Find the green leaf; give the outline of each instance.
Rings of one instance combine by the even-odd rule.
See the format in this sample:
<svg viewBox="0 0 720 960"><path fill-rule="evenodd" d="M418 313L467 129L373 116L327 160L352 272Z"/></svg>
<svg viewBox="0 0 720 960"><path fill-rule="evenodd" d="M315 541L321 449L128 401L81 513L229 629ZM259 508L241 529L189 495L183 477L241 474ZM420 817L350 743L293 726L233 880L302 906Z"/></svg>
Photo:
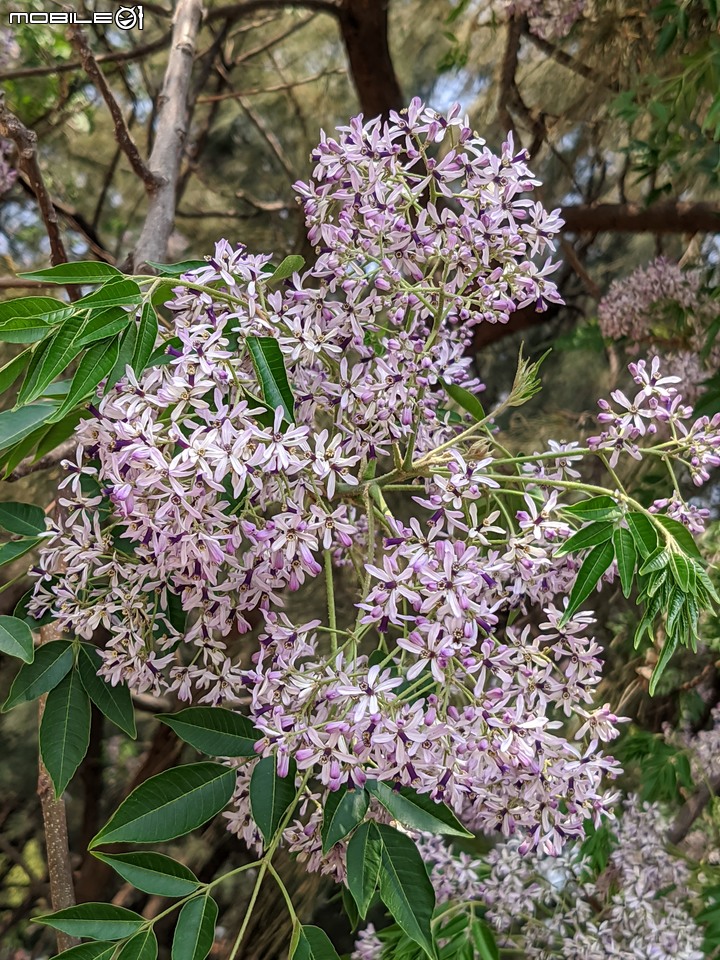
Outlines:
<svg viewBox="0 0 720 960"><path fill-rule="evenodd" d="M309 925L304 925L300 928L297 945L291 955L291 960L340 960L335 948L325 932L317 926Z"/></svg>
<svg viewBox="0 0 720 960"><path fill-rule="evenodd" d="M471 924L471 934L473 941L479 960L499 960L500 952L493 931L486 922L476 917Z"/></svg>
<svg viewBox="0 0 720 960"><path fill-rule="evenodd" d="M669 563L670 558L668 553L663 547L658 547L645 560L639 570L639 574L644 576L651 573L657 572L665 568Z"/></svg>
<svg viewBox="0 0 720 960"><path fill-rule="evenodd" d="M132 364L132 360L136 350L139 331L138 324L133 320L123 333L119 341L119 346L118 355L114 365L107 377L104 391L106 395L112 387L125 375L126 367Z"/></svg>
<svg viewBox="0 0 720 960"><path fill-rule="evenodd" d="M75 307L82 310L89 308L93 310L135 305L142 301L142 294L136 281L129 278L124 275L112 278L97 290L76 302Z"/></svg>
<svg viewBox="0 0 720 960"><path fill-rule="evenodd" d="M252 816L266 841L271 840L290 805L294 802L296 796L295 779L295 767L292 763L288 777L281 778L277 775L275 756L270 756L259 761L254 768L250 783L250 804Z"/></svg>
<svg viewBox="0 0 720 960"><path fill-rule="evenodd" d="M71 670L48 694L39 734L40 753L54 785L56 797L60 797L75 773L87 751L90 737L90 702L76 670Z"/></svg>
<svg viewBox="0 0 720 960"><path fill-rule="evenodd" d="M613 561L614 553L613 544L609 541L594 547L586 557L578 573L570 595L568 606L560 622L561 626L567 623L573 614L592 592L601 577Z"/></svg>
<svg viewBox="0 0 720 960"><path fill-rule="evenodd" d="M264 401L274 409L283 407L285 418L289 423L294 423L294 398L288 380L283 355L278 342L275 338L250 336L246 340L256 374L261 385Z"/></svg>
<svg viewBox="0 0 720 960"><path fill-rule="evenodd" d="M683 555L674 552L670 554L670 564L674 579L684 592L688 592L691 580L691 565L689 560Z"/></svg>
<svg viewBox="0 0 720 960"><path fill-rule="evenodd" d="M131 363L133 370L139 375L145 368L155 348L158 335L158 318L155 310L150 303L145 303L142 308L141 317L139 322L137 340Z"/></svg>
<svg viewBox="0 0 720 960"><path fill-rule="evenodd" d="M73 378L71 387L65 400L55 416L57 420L70 411L79 403L92 395L96 390L99 384L115 365L119 352L119 342L116 337L108 342L103 341L96 344L86 353L80 362Z"/></svg>
<svg viewBox="0 0 720 960"><path fill-rule="evenodd" d="M73 312L75 308L66 302L58 299L44 296L33 296L29 297L15 298L0 302L0 326L5 324L12 320L19 319L25 320L30 319L41 319L47 316L62 316L66 311ZM47 325L47 319L43 322Z"/></svg>
<svg viewBox="0 0 720 960"><path fill-rule="evenodd" d="M39 506L22 502L6 501L0 503L0 528L14 534L35 537L46 530L45 513Z"/></svg>
<svg viewBox="0 0 720 960"><path fill-rule="evenodd" d="M330 792L325 803L321 833L323 853L327 853L335 844L342 840L362 822L369 805L369 796L364 789L350 789L343 786L338 790Z"/></svg>
<svg viewBox="0 0 720 960"><path fill-rule="evenodd" d="M43 341L51 332L54 328L38 317L16 317L0 324L0 341L12 343L27 344Z"/></svg>
<svg viewBox="0 0 720 960"><path fill-rule="evenodd" d="M129 853L116 854L92 853L95 857L111 866L123 879L131 884L137 889L149 894L166 897L184 897L196 891L200 882L189 868L164 854L148 851L140 851Z"/></svg>
<svg viewBox="0 0 720 960"><path fill-rule="evenodd" d="M613 536L613 544L623 593L625 597L629 597L632 589L633 579L637 558L637 554L633 537L627 529L621 528L614 531Z"/></svg>
<svg viewBox="0 0 720 960"><path fill-rule="evenodd" d="M558 556L586 549L591 546L602 543L610 539L613 534L613 524L609 521L597 521L589 524L581 529L564 541L557 552Z"/></svg>
<svg viewBox="0 0 720 960"><path fill-rule="evenodd" d="M160 263L152 261L147 261L148 265L152 267L160 277L179 277L189 272L208 266L208 261L204 260L187 260L169 264Z"/></svg>
<svg viewBox="0 0 720 960"><path fill-rule="evenodd" d="M19 703L31 701L53 689L69 672L73 664L73 649L71 643L65 640L57 640L43 644L37 649L33 662L23 666L15 677L8 696L2 708L3 713Z"/></svg>
<svg viewBox="0 0 720 960"><path fill-rule="evenodd" d="M375 821L365 821L354 833L348 845L346 858L347 870L347 885L356 904L361 917L365 918L378 885L381 863L382 843Z"/></svg>
<svg viewBox="0 0 720 960"><path fill-rule="evenodd" d="M45 343L42 354L35 368L32 364L18 397L18 405L27 404L41 396L46 387L64 370L80 351L81 347L74 341L83 321L81 315L76 315L58 329L54 336Z"/></svg>
<svg viewBox="0 0 720 960"><path fill-rule="evenodd" d="M384 824L378 824L376 828L382 841L381 862L379 877L381 899L397 923L410 938L421 946L430 957L436 957L431 928L431 924L435 903L435 893L426 871L422 858L414 842L406 835Z"/></svg>
<svg viewBox="0 0 720 960"><path fill-rule="evenodd" d="M158 953L158 945L156 936L152 927L142 930L125 943L117 956L117 960L156 960Z"/></svg>
<svg viewBox="0 0 720 960"><path fill-rule="evenodd" d="M0 652L22 660L30 665L34 659L34 647L32 634L28 625L22 620L9 616L0 616Z"/></svg>
<svg viewBox="0 0 720 960"><path fill-rule="evenodd" d="M482 405L475 395L466 389L455 384L443 381L443 386L448 395L463 409L471 415L477 423L485 419L485 412Z"/></svg>
<svg viewBox="0 0 720 960"><path fill-rule="evenodd" d="M445 805L434 801L427 795L418 793L410 787L404 786L397 790L382 781L368 781L365 788L392 814L393 818L408 827L422 831L451 836L472 837L472 833L468 832Z"/></svg>
<svg viewBox="0 0 720 960"><path fill-rule="evenodd" d="M95 941L81 944L70 948L55 956L52 960L111 960L117 948L117 944L106 941Z"/></svg>
<svg viewBox="0 0 720 960"><path fill-rule="evenodd" d="M16 410L8 410L0 413L0 450L8 449L31 433L48 420L55 412L58 406L45 403L26 406Z"/></svg>
<svg viewBox="0 0 720 960"><path fill-rule="evenodd" d="M260 738L260 734L248 718L234 711L219 707L190 707L174 714L160 715L157 719L169 726L179 737L199 751L210 756L227 757L256 757L255 744Z"/></svg>
<svg viewBox="0 0 720 960"><path fill-rule="evenodd" d="M42 923L69 935L110 941L123 939L136 933L146 922L142 917L133 911L122 907L104 903L85 903L36 918L36 922Z"/></svg>
<svg viewBox="0 0 720 960"><path fill-rule="evenodd" d="M687 555L699 560L703 559L701 553L691 533L684 525L673 519L663 514L657 514L656 518L675 539Z"/></svg>
<svg viewBox="0 0 720 960"><path fill-rule="evenodd" d="M235 771L216 763L200 762L167 770L150 778L136 788L117 809L108 822L90 842L90 847L111 843L161 842L185 835L208 821L224 808L232 797L236 779Z"/></svg>
<svg viewBox="0 0 720 960"><path fill-rule="evenodd" d="M205 960L213 945L215 928L218 912L217 903L208 895L189 900L180 911L172 943L171 960Z"/></svg>
<svg viewBox="0 0 720 960"><path fill-rule="evenodd" d="M606 495L601 495L584 500L564 508L566 512L585 521L594 521L610 519L618 515L618 507L615 501L610 497Z"/></svg>
<svg viewBox="0 0 720 960"><path fill-rule="evenodd" d="M93 312L79 332L75 342L77 346L85 346L115 335L126 328L133 319L131 314L119 307L113 307L98 313Z"/></svg>
<svg viewBox="0 0 720 960"><path fill-rule="evenodd" d="M284 258L283 260L266 280L267 283L274 283L289 278L295 273L301 271L305 263L304 257L297 255L291 255Z"/></svg>
<svg viewBox="0 0 720 960"><path fill-rule="evenodd" d="M661 652L652 674L649 685L649 692L652 697L654 694L658 683L665 669L676 649L679 641L677 636L671 636L667 635Z"/></svg>
<svg viewBox="0 0 720 960"><path fill-rule="evenodd" d="M104 262L80 261L71 263L61 264L47 269L17 274L21 278L57 284L68 284L103 283L113 277L121 278L123 274L116 268Z"/></svg>
<svg viewBox="0 0 720 960"><path fill-rule="evenodd" d="M0 394L4 393L13 385L30 361L32 352L30 349L26 349L5 364L0 369Z"/></svg>
<svg viewBox="0 0 720 960"><path fill-rule="evenodd" d="M137 735L133 704L129 689L123 683L113 687L97 674L102 664L102 659L97 648L87 643L82 643L79 649L77 667L83 687L92 701L105 717L134 739Z"/></svg>
<svg viewBox="0 0 720 960"><path fill-rule="evenodd" d="M633 512L629 512L626 517L628 528L640 555L644 558L648 557L657 547L658 539L656 531L651 521L644 514Z"/></svg>
<svg viewBox="0 0 720 960"><path fill-rule="evenodd" d="M35 538L8 542L0 546L0 566L12 562L30 551L40 543L40 538Z"/></svg>

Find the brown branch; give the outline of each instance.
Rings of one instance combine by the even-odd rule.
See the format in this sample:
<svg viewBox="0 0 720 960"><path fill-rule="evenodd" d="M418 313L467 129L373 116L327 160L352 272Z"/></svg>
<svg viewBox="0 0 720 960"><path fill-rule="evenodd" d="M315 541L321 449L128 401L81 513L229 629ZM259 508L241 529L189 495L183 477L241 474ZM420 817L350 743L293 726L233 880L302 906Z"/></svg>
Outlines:
<svg viewBox="0 0 720 960"><path fill-rule="evenodd" d="M5 482L13 482L24 478L31 474L59 465L62 460L73 454L77 445L75 438L71 438L35 462L31 457L24 460L5 478Z"/></svg>
<svg viewBox="0 0 720 960"><path fill-rule="evenodd" d="M107 106L113 121L116 141L126 156L134 172L144 183L147 189L151 191L160 185L158 178L152 174L144 162L129 130L121 109L98 64L81 29L73 24L67 32L70 40L80 56L82 65L86 73L97 89Z"/></svg>
<svg viewBox="0 0 720 960"><path fill-rule="evenodd" d="M295 8L300 7L336 16L340 14L341 4L335 0L239 0L239 2L215 8L207 11L205 18L208 23L218 19L226 19L230 20L262 10L273 9ZM377 0L371 0L374 4Z"/></svg>
<svg viewBox="0 0 720 960"><path fill-rule="evenodd" d="M40 756L37 792L41 802L45 836L51 905L54 911L73 906L76 904L69 850L65 804L63 797L56 799L51 778ZM57 930L56 938L59 952L81 943L79 939ZM60 631L56 625L52 624L41 628L40 633L40 643L48 642L59 637ZM46 696L42 696L39 701L38 716L41 722L45 706Z"/></svg>
<svg viewBox="0 0 720 960"><path fill-rule="evenodd" d="M678 844L686 837L694 823L710 800L720 792L720 774L718 774L705 783L701 784L682 806L666 835L667 843Z"/></svg>
<svg viewBox="0 0 720 960"><path fill-rule="evenodd" d="M389 46L388 25L388 14L389 0L343 0L339 14L340 31L346 49L351 75L365 117L385 116L392 110L400 110L404 104L404 97L395 71Z"/></svg>
<svg viewBox="0 0 720 960"><path fill-rule="evenodd" d="M689 202L669 200L646 207L635 203L615 204L579 205L568 206L561 209L561 215L565 221L564 232L575 233L621 232L625 233L644 232L661 234L670 233L720 232L720 205L706 202Z"/></svg>
<svg viewBox="0 0 720 960"><path fill-rule="evenodd" d="M150 193L147 213L133 257L136 272L148 261L162 261L166 259L168 243L174 224L178 173L187 133L188 111L188 98L196 41L202 14L202 0L179 0L174 17L172 44L159 101L159 107L156 136L148 165L154 176L161 178L162 183Z"/></svg>
<svg viewBox="0 0 720 960"><path fill-rule="evenodd" d="M44 67L26 67L0 72L0 82L42 76L54 76L62 73L78 71L84 67L81 61L70 61L68 62L56 62L50 66ZM98 64L127 62L140 59L167 46L171 39L171 33L169 32L157 40L156 40L128 51L116 51L98 55L95 59Z"/></svg>
<svg viewBox="0 0 720 960"><path fill-rule="evenodd" d="M558 63L585 79L593 83L602 85L612 92L616 93L620 91L620 86L614 81L600 75L592 68L574 58L564 50L556 46L547 40L538 36L525 27L523 32L534 45L553 59Z"/></svg>
<svg viewBox="0 0 720 960"><path fill-rule="evenodd" d="M45 185L37 158L37 134L23 125L21 121L6 107L4 94L0 93L0 136L12 141L16 145L18 168L27 179L37 201L41 216L50 242L51 254L51 262L54 266L68 261L58 222L57 213Z"/></svg>

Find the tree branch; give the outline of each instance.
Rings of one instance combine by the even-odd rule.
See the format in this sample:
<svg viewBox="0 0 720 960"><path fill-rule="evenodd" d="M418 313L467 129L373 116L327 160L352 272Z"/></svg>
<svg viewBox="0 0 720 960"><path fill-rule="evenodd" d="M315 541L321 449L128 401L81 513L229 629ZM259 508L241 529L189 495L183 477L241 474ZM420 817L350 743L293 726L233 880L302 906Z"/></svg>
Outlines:
<svg viewBox="0 0 720 960"><path fill-rule="evenodd" d="M341 4L335 0L293 0L252 0L240 0L238 2L212 9L206 12L205 19L208 23L218 19L234 19L261 10L300 7L337 16L339 15Z"/></svg>
<svg viewBox="0 0 720 960"><path fill-rule="evenodd" d="M692 826L712 797L720 793L720 773L705 783L701 784L682 806L666 835L667 843L678 844L686 837Z"/></svg>
<svg viewBox="0 0 720 960"><path fill-rule="evenodd" d="M188 99L196 40L202 16L202 0L179 0L174 18L171 49L159 102L159 109L156 135L148 166L154 176L161 178L162 183L150 193L147 215L133 257L135 270L139 270L148 260L162 261L166 259L168 243L174 225L177 183L181 159L187 133L188 111Z"/></svg>
<svg viewBox="0 0 720 960"><path fill-rule="evenodd" d="M83 65L81 61L70 61L66 62L56 62L50 66L18 68L0 73L0 82L4 81L43 76L53 76L82 69ZM171 39L171 33L169 32L158 39L128 51L116 51L98 55L95 59L98 64L127 62L139 59L168 45Z"/></svg>
<svg viewBox="0 0 720 960"><path fill-rule="evenodd" d="M80 55L82 65L86 73L95 86L105 102L113 120L116 141L126 156L134 172L144 183L150 192L160 185L160 181L146 166L131 135L120 107L105 78L95 58L81 29L76 24L69 27L68 34L71 42Z"/></svg>
<svg viewBox="0 0 720 960"><path fill-rule="evenodd" d="M574 233L623 232L673 233L720 232L720 205L706 202L689 202L669 200L646 207L636 203L583 205L568 206L561 209L561 215L565 222L564 231Z"/></svg>
<svg viewBox="0 0 720 960"><path fill-rule="evenodd" d="M0 92L0 136L12 141L17 149L17 160L19 169L26 177L37 201L40 212L50 242L52 266L67 262L67 256L58 223L57 213L45 185L37 158L37 134L23 125L19 119L6 107L4 94Z"/></svg>
<svg viewBox="0 0 720 960"><path fill-rule="evenodd" d="M369 118L379 115L385 116L392 110L400 110L404 104L403 94L395 72L389 46L388 27L388 14L389 0L343 0L339 14L339 24L349 63L350 71L364 115Z"/></svg>

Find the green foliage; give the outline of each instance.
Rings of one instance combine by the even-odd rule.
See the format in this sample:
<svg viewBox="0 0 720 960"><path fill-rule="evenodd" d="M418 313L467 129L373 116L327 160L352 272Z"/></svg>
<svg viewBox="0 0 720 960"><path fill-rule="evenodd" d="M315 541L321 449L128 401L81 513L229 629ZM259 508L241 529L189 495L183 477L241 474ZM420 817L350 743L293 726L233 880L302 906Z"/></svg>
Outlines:
<svg viewBox="0 0 720 960"><path fill-rule="evenodd" d="M86 753L90 737L90 701L76 670L71 670L48 694L40 728L40 753L51 778L58 797L63 793Z"/></svg>
<svg viewBox="0 0 720 960"><path fill-rule="evenodd" d="M3 713L20 703L31 701L55 688L71 670L73 665L73 648L70 642L63 640L47 642L39 647L32 662L23 665L14 680L7 698L2 708Z"/></svg>
<svg viewBox="0 0 720 960"><path fill-rule="evenodd" d="M160 716L159 720L168 726L183 740L199 751L210 756L229 757L257 757L254 747L261 735L247 718L234 711L219 707L190 707L176 713Z"/></svg>
<svg viewBox="0 0 720 960"><path fill-rule="evenodd" d="M33 662L34 656L33 638L29 627L23 620L7 616L0 616L0 652L19 659L29 664Z"/></svg>
<svg viewBox="0 0 720 960"><path fill-rule="evenodd" d="M235 784L235 771L216 763L203 762L182 766L157 774L138 786L124 801L90 843L90 848L109 843L139 843L164 841L185 835L208 821L223 809L231 798Z"/></svg>
<svg viewBox="0 0 720 960"><path fill-rule="evenodd" d="M172 960L205 960L212 947L218 912L218 907L213 898L206 894L189 900L182 908L179 915L173 939L171 956Z"/></svg>
<svg viewBox="0 0 720 960"><path fill-rule="evenodd" d="M118 854L106 854L94 850L93 856L109 865L126 881L138 889L149 894L166 897L183 897L196 891L200 883L189 868L167 856L156 852L146 851Z"/></svg>
<svg viewBox="0 0 720 960"><path fill-rule="evenodd" d="M269 842L275 833L288 809L295 799L295 763L291 762L289 774L285 777L278 777L274 755L258 761L253 771L250 783L250 803L252 815L265 840Z"/></svg>
<svg viewBox="0 0 720 960"><path fill-rule="evenodd" d="M129 689L124 685L112 686L97 674L102 662L98 649L89 644L83 643L79 645L77 667L82 684L88 696L103 715L131 737L135 738L137 734L132 700Z"/></svg>
<svg viewBox="0 0 720 960"><path fill-rule="evenodd" d="M694 786L688 757L685 753L667 742L661 737L640 729L634 729L620 743L614 752L622 763L628 765L637 764L641 773L639 778L641 799L650 802L665 802L672 803L681 802L683 798L683 791L692 790Z"/></svg>
<svg viewBox="0 0 720 960"><path fill-rule="evenodd" d="M344 785L338 790L331 792L326 802L323 813L323 820L321 832L323 852L327 852L337 843L345 838L363 821L369 805L369 796L367 791L363 789L349 789Z"/></svg>
<svg viewBox="0 0 720 960"><path fill-rule="evenodd" d="M71 936L91 938L111 941L123 939L138 932L144 924L143 918L133 911L122 907L104 903L85 903L58 911L50 915L38 917L37 921Z"/></svg>
<svg viewBox="0 0 720 960"><path fill-rule="evenodd" d="M392 815L394 819L412 829L442 835L469 837L473 836L462 825L446 805L435 802L425 794L419 794L411 788L403 786L394 788L383 782L367 780L366 790L374 796Z"/></svg>
<svg viewBox="0 0 720 960"><path fill-rule="evenodd" d="M256 374L260 383L264 400L272 411L280 407L284 410L284 419L290 423L294 423L294 399L285 368L283 355L277 340L272 337L265 337L249 336L246 340Z"/></svg>
<svg viewBox="0 0 720 960"><path fill-rule="evenodd" d="M291 953L291 960L340 960L330 940L323 930L316 926L304 925L298 928L298 934L297 943Z"/></svg>

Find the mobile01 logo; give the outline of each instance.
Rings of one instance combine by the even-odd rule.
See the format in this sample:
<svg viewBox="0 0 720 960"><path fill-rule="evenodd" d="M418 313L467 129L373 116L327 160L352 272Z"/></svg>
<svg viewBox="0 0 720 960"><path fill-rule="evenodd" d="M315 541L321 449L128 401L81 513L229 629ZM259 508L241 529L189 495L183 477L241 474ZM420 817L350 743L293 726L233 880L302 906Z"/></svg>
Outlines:
<svg viewBox="0 0 720 960"><path fill-rule="evenodd" d="M77 24L81 25L98 24L112 25L124 31L136 29L143 30L144 13L142 5L135 6L123 6L114 11L95 11L84 13L79 13L72 11L33 12L17 11L8 13L8 21L10 25L58 25Z"/></svg>

